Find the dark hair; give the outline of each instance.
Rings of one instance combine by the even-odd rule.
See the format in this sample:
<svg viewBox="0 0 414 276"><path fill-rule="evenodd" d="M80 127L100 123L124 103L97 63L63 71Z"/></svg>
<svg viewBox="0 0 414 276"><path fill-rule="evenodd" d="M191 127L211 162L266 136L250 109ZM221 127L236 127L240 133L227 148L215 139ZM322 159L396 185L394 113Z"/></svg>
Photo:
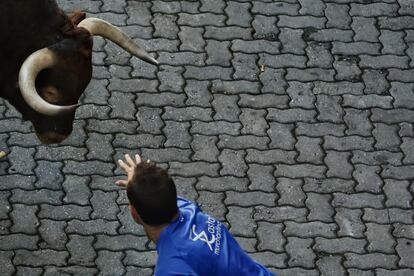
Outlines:
<svg viewBox="0 0 414 276"><path fill-rule="evenodd" d="M177 200L177 196L175 184L167 172L167 171L157 166L151 162L142 162L136 166L133 177L127 187L127 195L130 202L140 216L143 222L147 224L156 226L171 222L172 218L178 213Z"/></svg>

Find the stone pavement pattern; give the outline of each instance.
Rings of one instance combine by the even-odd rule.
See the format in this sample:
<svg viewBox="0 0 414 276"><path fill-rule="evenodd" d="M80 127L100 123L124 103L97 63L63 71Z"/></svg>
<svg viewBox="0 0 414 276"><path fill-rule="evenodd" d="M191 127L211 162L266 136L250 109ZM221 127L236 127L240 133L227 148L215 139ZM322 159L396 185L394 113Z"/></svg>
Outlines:
<svg viewBox="0 0 414 276"><path fill-rule="evenodd" d="M125 193L113 184L122 172L114 164L124 153L134 153L138 148L143 156L163 165L174 175L180 194L198 202L203 208L224 222L246 250L256 259L282 275L324 275L403 276L414 275L414 128L414 0L289 0L235 1L213 0L187 1L59 0L60 5L67 11L80 9L116 24L156 55L161 64L158 68L131 57L109 42L95 38L94 77L82 101L71 137L59 146L43 146L38 143L31 128L9 104L2 101L0 107L0 146L10 154L0 161L0 275L151 275L156 258L155 247L129 217Z"/></svg>

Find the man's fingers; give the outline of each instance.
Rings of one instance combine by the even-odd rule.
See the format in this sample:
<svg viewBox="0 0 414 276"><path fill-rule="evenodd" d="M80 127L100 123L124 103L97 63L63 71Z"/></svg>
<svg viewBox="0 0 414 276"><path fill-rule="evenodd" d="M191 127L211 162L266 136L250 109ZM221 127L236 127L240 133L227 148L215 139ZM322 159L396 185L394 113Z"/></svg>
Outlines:
<svg viewBox="0 0 414 276"><path fill-rule="evenodd" d="M129 166L122 160L118 160L118 162L120 166L124 171L128 172L129 168Z"/></svg>
<svg viewBox="0 0 414 276"><path fill-rule="evenodd" d="M128 183L128 181L126 180L119 180L115 182L116 185L122 187L127 187Z"/></svg>
<svg viewBox="0 0 414 276"><path fill-rule="evenodd" d="M138 155L140 154L136 154L135 156L136 162L136 164L142 163L140 162L142 161L140 156Z"/></svg>
<svg viewBox="0 0 414 276"><path fill-rule="evenodd" d="M136 165L132 159L129 154L125 154L125 159L129 166L131 167L135 167Z"/></svg>

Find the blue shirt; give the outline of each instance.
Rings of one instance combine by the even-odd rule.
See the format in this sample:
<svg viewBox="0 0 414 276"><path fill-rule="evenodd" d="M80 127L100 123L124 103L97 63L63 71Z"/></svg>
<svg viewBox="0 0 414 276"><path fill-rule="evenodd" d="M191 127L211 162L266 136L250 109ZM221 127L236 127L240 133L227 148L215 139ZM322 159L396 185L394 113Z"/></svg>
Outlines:
<svg viewBox="0 0 414 276"><path fill-rule="evenodd" d="M178 196L177 203L179 210L179 217L165 228L160 235L157 245L158 258L155 269L155 276L178 275L187 275L212 276L216 275L235 276L257 276L274 275L262 265L256 262L246 254L226 228L217 220L204 213L193 203Z"/></svg>

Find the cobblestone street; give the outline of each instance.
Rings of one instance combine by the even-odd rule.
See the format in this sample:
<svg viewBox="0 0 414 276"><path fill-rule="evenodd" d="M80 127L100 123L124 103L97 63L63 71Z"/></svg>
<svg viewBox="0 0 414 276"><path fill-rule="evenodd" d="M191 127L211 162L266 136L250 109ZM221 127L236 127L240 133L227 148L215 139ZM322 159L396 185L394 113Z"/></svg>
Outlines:
<svg viewBox="0 0 414 276"><path fill-rule="evenodd" d="M58 0L64 11L83 10L91 17L102 18L121 28L160 62L159 67L140 61L114 44L98 37L94 39L93 76L77 111L74 129L70 137L59 145L41 145L33 131L31 123L22 121L19 113L6 101L0 99L0 149L9 154L0 160L0 275L152 275L156 257L155 245L148 240L143 229L135 224L129 215L127 194L113 183L124 176L115 162L126 153L139 153L168 169L175 179L179 195L197 202L201 208L223 222L252 257L282 276L414 276L414 0L263 0L249 1L202 0L198 1Z"/></svg>

